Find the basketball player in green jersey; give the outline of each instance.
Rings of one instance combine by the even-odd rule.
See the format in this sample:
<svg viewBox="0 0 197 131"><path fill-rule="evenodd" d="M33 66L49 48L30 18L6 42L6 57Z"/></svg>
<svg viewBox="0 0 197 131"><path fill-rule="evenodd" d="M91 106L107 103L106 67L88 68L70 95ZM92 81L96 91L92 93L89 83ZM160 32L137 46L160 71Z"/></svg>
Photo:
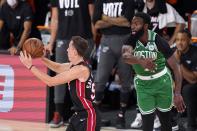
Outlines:
<svg viewBox="0 0 197 131"><path fill-rule="evenodd" d="M181 84L182 78L179 65L177 64L174 56L174 52L170 49L169 44L162 38L154 32L147 29L150 23L150 16L144 13L139 12L135 14L132 20L131 24L131 28L132 32L127 42L123 47L122 51L122 55L125 62L132 65L134 70L135 70L136 74L134 81L135 86L137 94L137 103L142 114L143 127L143 131L153 131L154 116L156 111L161 123L161 131L171 131L172 129L171 119L170 115L170 111L173 105L173 101L175 106L179 112L183 112L185 108L185 104L181 95ZM169 70L166 66L167 62L170 67L175 75L175 87L173 93L173 81Z"/></svg>

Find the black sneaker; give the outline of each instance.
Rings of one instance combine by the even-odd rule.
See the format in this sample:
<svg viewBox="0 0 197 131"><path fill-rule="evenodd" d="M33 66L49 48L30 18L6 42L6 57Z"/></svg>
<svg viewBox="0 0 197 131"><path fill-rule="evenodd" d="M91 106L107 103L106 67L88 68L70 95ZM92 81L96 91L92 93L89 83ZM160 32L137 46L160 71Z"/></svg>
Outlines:
<svg viewBox="0 0 197 131"><path fill-rule="evenodd" d="M126 125L125 127L125 118L122 114L118 114L118 116L116 120L116 128L119 129L125 129Z"/></svg>

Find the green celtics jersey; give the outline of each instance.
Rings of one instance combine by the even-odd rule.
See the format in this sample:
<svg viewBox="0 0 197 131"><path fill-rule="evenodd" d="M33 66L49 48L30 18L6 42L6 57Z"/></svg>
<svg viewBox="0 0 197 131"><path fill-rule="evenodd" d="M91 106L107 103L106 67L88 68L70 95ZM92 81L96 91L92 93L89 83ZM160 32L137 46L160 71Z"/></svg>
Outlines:
<svg viewBox="0 0 197 131"><path fill-rule="evenodd" d="M144 68L140 65L138 64L134 64L133 67L136 73L137 74L145 76L149 76L159 72L164 68L166 64L166 60L163 54L159 51L156 42L155 44L156 33L152 31L148 30L148 43L146 45L142 44L139 40L136 42L136 45L134 49L134 54L132 54L136 57L146 59L146 58L150 58L154 60L154 62L156 65L155 69L152 71L149 70Z"/></svg>

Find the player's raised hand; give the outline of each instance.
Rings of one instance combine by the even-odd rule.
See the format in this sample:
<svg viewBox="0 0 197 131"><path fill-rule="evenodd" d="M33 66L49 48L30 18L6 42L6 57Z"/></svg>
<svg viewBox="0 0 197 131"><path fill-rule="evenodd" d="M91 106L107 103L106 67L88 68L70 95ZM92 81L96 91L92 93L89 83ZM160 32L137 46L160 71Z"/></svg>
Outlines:
<svg viewBox="0 0 197 131"><path fill-rule="evenodd" d="M29 69L32 65L32 59L30 55L25 52L27 51L21 51L20 54L19 58L21 62L25 67Z"/></svg>

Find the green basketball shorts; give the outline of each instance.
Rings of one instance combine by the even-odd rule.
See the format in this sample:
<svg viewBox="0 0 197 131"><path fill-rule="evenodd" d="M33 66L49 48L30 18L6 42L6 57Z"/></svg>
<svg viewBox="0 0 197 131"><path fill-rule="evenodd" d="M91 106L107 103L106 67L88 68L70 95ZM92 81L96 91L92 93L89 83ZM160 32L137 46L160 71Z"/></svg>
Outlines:
<svg viewBox="0 0 197 131"><path fill-rule="evenodd" d="M159 77L154 79L154 78L143 80L136 76L134 80L134 82L137 94L137 103L139 107L140 112L143 114L148 114L152 113L157 109L162 112L165 112L170 111L173 105L173 83L171 75L169 71L166 72L166 73Z"/></svg>

